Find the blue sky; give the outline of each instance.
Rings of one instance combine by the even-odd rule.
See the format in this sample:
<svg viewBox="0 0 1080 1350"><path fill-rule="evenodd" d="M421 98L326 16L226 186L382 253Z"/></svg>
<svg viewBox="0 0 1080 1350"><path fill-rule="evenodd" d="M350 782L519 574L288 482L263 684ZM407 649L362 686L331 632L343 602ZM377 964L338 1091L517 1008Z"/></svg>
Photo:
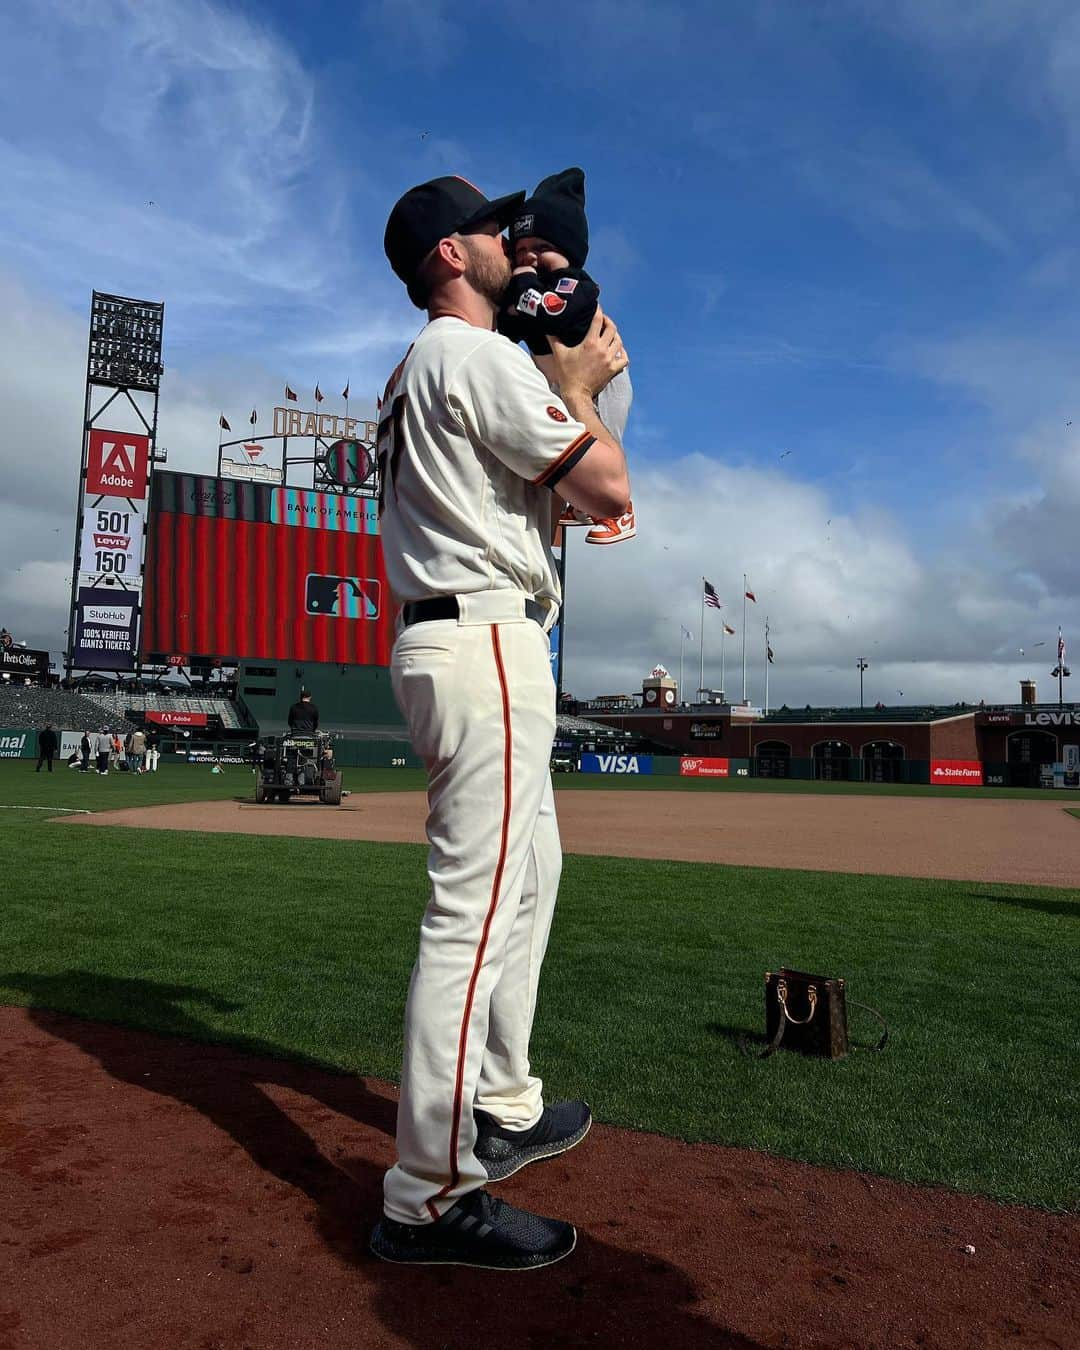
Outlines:
<svg viewBox="0 0 1080 1350"><path fill-rule="evenodd" d="M173 464L209 468L219 407L235 418L278 401L282 383L374 395L420 322L381 255L385 214L403 188L439 173L459 171L495 195L577 162L586 168L593 242L589 264L630 348L636 397L628 433L640 537L580 564L569 598L568 685L581 695L636 686L656 661L677 665L681 623L698 635L700 575L710 576L741 626L741 572L760 598L751 637L751 697L761 698L761 624L768 607L774 637L773 702L840 702L852 696L855 658L870 655L867 690L887 701L1011 698L1021 674L1048 675L1018 649L1080 627L1080 571L1073 542L1080 496L1077 168L1080 155L1080 16L1071 4L910 0L650 5L599 0L536 7L395 0L354 6L43 0L7 24L0 62L0 298L9 316L0 352L14 493L0 512L0 606L9 625L56 649L62 631L88 295L93 286L167 301L162 431ZM708 615L707 683L715 684L716 619ZM37 472L23 471L29 443L42 448Z"/></svg>

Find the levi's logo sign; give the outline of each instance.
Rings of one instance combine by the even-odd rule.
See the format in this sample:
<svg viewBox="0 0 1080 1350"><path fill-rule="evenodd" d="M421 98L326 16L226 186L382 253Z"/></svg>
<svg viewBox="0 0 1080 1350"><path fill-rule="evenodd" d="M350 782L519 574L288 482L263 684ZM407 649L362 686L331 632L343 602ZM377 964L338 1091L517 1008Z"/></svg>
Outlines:
<svg viewBox="0 0 1080 1350"><path fill-rule="evenodd" d="M93 535L95 550L127 551L130 546L130 536L122 534L108 534L95 531Z"/></svg>

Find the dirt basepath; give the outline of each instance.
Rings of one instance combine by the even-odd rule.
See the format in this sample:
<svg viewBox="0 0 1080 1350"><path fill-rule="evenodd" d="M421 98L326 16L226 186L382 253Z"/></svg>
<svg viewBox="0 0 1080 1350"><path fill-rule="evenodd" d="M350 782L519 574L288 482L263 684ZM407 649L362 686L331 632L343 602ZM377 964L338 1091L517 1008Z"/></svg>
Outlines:
<svg viewBox="0 0 1080 1350"><path fill-rule="evenodd" d="M509 1200L575 1221L580 1233L578 1251L555 1268L524 1274L388 1267L366 1254L367 1233L381 1206L381 1176L392 1157L393 1089L381 1082L336 1076L298 1065L40 1012L0 1010L0 1350L362 1350L592 1347L757 1350L980 1350L1001 1346L1073 1349L1080 1345L1080 1220L849 1174L826 1171L753 1153L598 1127L572 1154L527 1170L498 1189Z"/></svg>
<svg viewBox="0 0 1080 1350"><path fill-rule="evenodd" d="M557 809L566 852L994 882L1075 886L1080 878L1080 827L1057 803L1042 801L802 795L790 794L571 790L559 793ZM62 819L65 826L127 825L151 828L423 843L426 800L421 792L352 795L340 808L321 807L318 803L263 806L236 801L193 803L113 811Z"/></svg>

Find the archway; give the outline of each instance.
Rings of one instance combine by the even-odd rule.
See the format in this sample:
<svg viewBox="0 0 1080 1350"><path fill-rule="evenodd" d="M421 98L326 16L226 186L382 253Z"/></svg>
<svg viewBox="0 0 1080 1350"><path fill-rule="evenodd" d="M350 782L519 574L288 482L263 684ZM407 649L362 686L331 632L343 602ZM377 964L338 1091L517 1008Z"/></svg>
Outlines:
<svg viewBox="0 0 1080 1350"><path fill-rule="evenodd" d="M823 781L848 781L851 777L853 751L850 744L837 740L827 740L815 744L812 750L814 778Z"/></svg>
<svg viewBox="0 0 1080 1350"><path fill-rule="evenodd" d="M1054 763L1058 757L1058 744L1056 736L1046 731L1025 729L1010 733L1006 744L1007 766L1007 781L1010 786L1040 787L1041 783L1041 765Z"/></svg>
<svg viewBox="0 0 1080 1350"><path fill-rule="evenodd" d="M759 777L786 778L790 777L791 746L785 742L774 740L759 743L755 748L755 774Z"/></svg>
<svg viewBox="0 0 1080 1350"><path fill-rule="evenodd" d="M905 747L895 742L884 739L865 743L862 749L863 769L864 781L880 783L892 783L902 781L903 777L902 766L906 756Z"/></svg>

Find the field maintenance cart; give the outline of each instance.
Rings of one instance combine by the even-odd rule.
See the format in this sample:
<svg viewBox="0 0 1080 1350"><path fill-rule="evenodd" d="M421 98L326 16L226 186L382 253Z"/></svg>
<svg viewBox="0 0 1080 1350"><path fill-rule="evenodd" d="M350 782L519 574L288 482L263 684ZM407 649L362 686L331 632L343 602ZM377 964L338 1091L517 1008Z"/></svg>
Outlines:
<svg viewBox="0 0 1080 1350"><path fill-rule="evenodd" d="M342 776L335 766L330 735L318 732L311 735L264 736L256 743L255 771L256 775L255 802L286 802L295 797L317 797L323 804L340 805L342 797Z"/></svg>

